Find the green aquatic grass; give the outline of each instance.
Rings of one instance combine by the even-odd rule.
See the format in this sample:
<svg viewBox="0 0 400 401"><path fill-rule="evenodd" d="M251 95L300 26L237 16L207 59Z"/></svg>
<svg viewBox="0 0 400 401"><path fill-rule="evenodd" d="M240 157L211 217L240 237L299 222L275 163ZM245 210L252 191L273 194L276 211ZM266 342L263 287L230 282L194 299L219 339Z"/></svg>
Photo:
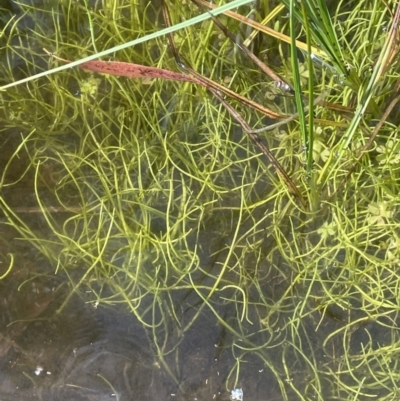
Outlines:
<svg viewBox="0 0 400 401"><path fill-rule="evenodd" d="M6 222L50 260L57 274L67 277L71 295L77 293L95 306L122 304L134 313L152 338L158 363L180 384L179 346L203 312L210 311L229 334L233 363L225 385L230 389L247 385L241 381L250 360L260 360L265 369L258 377L276 381L283 399L389 400L398 397L399 308L398 285L399 250L398 215L399 132L395 114L390 116L376 138L373 149L364 155L342 189L332 198L387 105L399 73L396 58L382 70L391 45L381 25L390 26L390 14L384 3L365 1L350 8L343 3L328 11L320 1L293 3L292 34L327 53L324 64L309 58L281 43L270 50L268 38L261 38L259 57L276 61L272 65L284 78L302 88L308 106L326 90L326 101L348 107L338 112L321 103L312 107L314 120L305 113L301 129L297 120L264 134L262 138L309 200L310 211L301 211L274 173L222 105L205 90L186 83L132 80L69 69L3 91L0 106L3 143L12 140L16 143L1 176L1 206ZM114 59L176 69L166 38L154 36L161 30L158 10L144 3L136 8L122 0L93 8L62 1L52 12L29 7L4 28L1 38L2 71L1 85L38 74L58 63L41 52L44 47L73 61L151 32L155 34L142 46L126 47L113 55ZM178 49L196 70L259 102L287 113L296 112L295 99L282 94L251 65L209 20L175 33ZM232 101L232 104L255 129L271 123L262 116ZM199 12L194 6L169 4L174 24ZM13 198L13 191L22 186L35 198L35 206ZM310 178L303 151L306 130L314 161ZM269 22L288 35L290 28L284 14L276 14ZM34 29L21 24L25 11L52 26L37 24ZM325 18L311 18L308 30L300 24L307 10L315 11L319 7ZM187 321L181 317L189 296L193 312ZM243 28L226 17L221 17L235 34ZM349 78L343 79L341 63L351 62ZM236 313L228 320L225 313L231 306ZM373 94L375 105L367 103ZM365 114L356 113L365 106ZM171 326L177 327L173 338Z"/></svg>

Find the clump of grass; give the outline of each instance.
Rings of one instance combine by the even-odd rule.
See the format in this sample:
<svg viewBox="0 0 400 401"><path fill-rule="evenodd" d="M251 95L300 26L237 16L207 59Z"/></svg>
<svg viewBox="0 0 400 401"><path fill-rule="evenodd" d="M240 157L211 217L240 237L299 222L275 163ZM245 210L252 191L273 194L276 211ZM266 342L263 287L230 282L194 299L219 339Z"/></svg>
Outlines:
<svg viewBox="0 0 400 401"><path fill-rule="evenodd" d="M301 212L273 171L266 167L258 153L223 106L202 88L186 83L132 80L71 69L5 91L1 100L2 124L18 128L18 144L1 176L2 189L12 192L26 176L33 177L26 186L34 195L40 223L50 229L51 235L41 236L30 215L5 194L0 201L8 222L52 261L56 273L68 275L71 292L93 291L89 302L105 305L124 303L151 332L159 360L178 383L180 368L169 364L167 357L206 308L233 337L231 345L236 361L227 380L228 389L237 386L247 360L259 358L281 389L283 398L356 400L367 397L391 399L398 394L397 354L399 349L398 326L398 179L397 123L390 114L375 139L377 145L356 158L389 103L398 74L395 60L385 56L391 46L381 24L389 26L393 16L386 4L364 1L362 9L341 4L329 13L328 26L318 26L316 18L304 33L298 26L306 11L296 7L291 30L312 46L321 46L329 57L311 70L309 60L280 42L280 74L303 90L315 117L309 121L304 113L301 129L307 129L314 142L312 170L307 172L303 150L304 139L295 120L265 135L264 139L309 200L310 212ZM33 7L25 9L37 23L34 30L23 24L24 14L6 27L2 39L2 83L41 72L52 62L41 50L44 46L69 59L78 59L92 51L98 52L158 29L158 10L149 5L139 8L119 0L91 9L64 1L51 13ZM276 90L243 58L236 54L235 46L209 21L175 34L178 49L196 70L260 102L272 102L261 94L267 91L279 110L291 110L293 98L280 99ZM120 60L174 69L174 61L164 38L154 38L142 46L125 48L114 56ZM269 122L262 116L233 104L256 129ZM183 324L181 308L189 294L198 306L190 319ZM191 15L197 8L178 3L173 9L172 20ZM327 90L326 102L315 105L304 87L311 79L316 97ZM30 161L19 177L12 177L13 163L19 158ZM270 21L284 33L289 34L289 23L279 14ZM276 49L268 49L261 38L260 57L269 58ZM236 313L226 321L224 307L233 303ZM179 326L178 338L171 338L170 324ZM344 79L341 63L350 69L348 80ZM376 60L384 64L384 69L373 68ZM306 7L318 10L317 0ZM317 29L330 35L316 36ZM55 28L50 36L48 25Z"/></svg>

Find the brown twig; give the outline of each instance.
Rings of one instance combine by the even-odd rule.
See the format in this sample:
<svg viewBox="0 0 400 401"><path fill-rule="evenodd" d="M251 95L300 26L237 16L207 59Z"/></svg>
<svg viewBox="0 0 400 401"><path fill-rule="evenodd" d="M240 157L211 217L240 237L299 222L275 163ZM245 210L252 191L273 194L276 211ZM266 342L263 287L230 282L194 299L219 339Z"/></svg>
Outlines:
<svg viewBox="0 0 400 401"><path fill-rule="evenodd" d="M268 147L264 144L258 134L251 131L251 128L238 112L227 102L223 98L217 91L210 89L216 98L217 97L234 119L240 124L244 131L248 134L250 138L262 152L273 166L279 175L285 183L290 192L299 200L305 211L307 209L307 205L302 195L299 190L290 177L276 158L271 152Z"/></svg>
<svg viewBox="0 0 400 401"><path fill-rule="evenodd" d="M257 57L237 38L223 24L216 18L212 15L211 19L225 35L227 37L234 43L235 43L242 52L249 58L267 75L275 82L276 86L288 92L293 94L294 92L293 88L289 84L270 68ZM192 0L199 8L201 5L198 0Z"/></svg>
<svg viewBox="0 0 400 401"><path fill-rule="evenodd" d="M248 134L250 138L267 158L274 167L279 175L285 183L289 191L298 198L303 208L307 210L307 205L299 190L287 173L276 158L262 141L260 137L256 133L252 132L252 129L236 110L222 97L219 87L214 85L214 82L209 80L194 70L187 64L183 63L176 47L174 39L172 34L169 34L170 45L175 59L178 65L182 68L186 70L200 80L205 80L210 83L208 90L220 101L235 120L240 124L244 131ZM170 20L168 11L163 0L162 2L163 6L162 8L165 21L167 26L170 26Z"/></svg>

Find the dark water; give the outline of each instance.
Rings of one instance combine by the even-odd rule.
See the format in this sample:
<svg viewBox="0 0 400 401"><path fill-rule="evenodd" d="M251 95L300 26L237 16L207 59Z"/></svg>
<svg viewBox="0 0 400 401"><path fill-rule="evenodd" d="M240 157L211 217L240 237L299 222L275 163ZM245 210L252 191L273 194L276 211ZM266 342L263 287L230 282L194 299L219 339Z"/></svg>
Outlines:
<svg viewBox="0 0 400 401"><path fill-rule="evenodd" d="M162 330L157 330L157 335L164 338L164 348L169 354L162 358L158 358L153 331L145 328L132 313L128 313L125 307L105 307L88 304L82 297L74 296L61 312L57 312L65 296L60 278L37 278L18 290L22 275L28 278L29 272L16 272L8 279L1 282L2 299L0 314L1 323L0 354L0 395L2 400L105 400L184 400L205 399L228 400L230 395L225 386L234 361L231 346L235 340L208 310L203 313L186 333L182 333L176 323ZM272 382L265 381L265 371L261 361L250 359L242 370L241 380L248 396L254 397L260 394L278 395L278 389ZM188 295L184 304L187 309L181 316L183 326L192 319L198 308L189 306L196 297ZM232 304L221 307L219 311L227 322L236 318L236 312ZM26 263L25 269L42 270L44 261Z"/></svg>

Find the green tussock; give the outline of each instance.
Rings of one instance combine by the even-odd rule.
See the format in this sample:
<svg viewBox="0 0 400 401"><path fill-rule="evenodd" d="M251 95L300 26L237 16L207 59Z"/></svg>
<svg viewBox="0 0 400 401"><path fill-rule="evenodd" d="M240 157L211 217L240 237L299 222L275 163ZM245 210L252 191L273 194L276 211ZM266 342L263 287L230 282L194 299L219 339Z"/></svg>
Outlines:
<svg viewBox="0 0 400 401"><path fill-rule="evenodd" d="M396 2L367 1L338 3L328 9L323 1L283 1L285 8L268 22L274 29L321 50L326 56L317 61L308 54L278 39L260 35L248 47L298 90L299 97L284 95L208 20L174 32L178 50L196 71L276 111L287 114L299 112L297 120L260 135L299 188L310 207L304 212L270 165L219 101L202 87L174 81L126 79L70 68L50 74L44 73L60 63L44 53L43 48L72 61L99 53L116 60L177 70L166 36L158 36L107 54L106 50L159 31L164 27L160 7L148 2L109 1L93 5L65 0L48 7L21 6L22 14L1 23L0 52L2 58L0 86L41 73L42 77L1 91L0 112L3 147L12 149L0 175L1 207L6 222L51 262L55 274L64 275L71 295L91 291L88 302L105 306L124 304L150 332L159 363L178 384L180 369L167 358L203 312L211 312L229 335L234 363L225 383L228 390L237 387L248 360L258 360L265 369L259 376L273 378L284 400L393 400L398 398L400 341L399 328L399 189L400 157L398 119L395 111L387 118L371 146L359 161L357 156L390 103L399 74L397 53L388 61L392 45L387 38ZM173 24L200 13L194 4L168 1ZM254 129L274 122L234 101L230 102ZM221 14L220 19L233 33L250 36L250 29ZM259 22L275 9L267 1L253 15ZM314 100L326 91L325 101L347 107L338 111ZM12 192L24 186L27 204L16 202ZM187 296L194 311L189 319L181 319ZM250 4L238 8L244 16L252 12ZM2 263L13 268L13 259L9 256ZM170 325L176 327L176 338L170 338ZM292 8L291 19L284 16ZM304 26L305 14L311 16Z"/></svg>

